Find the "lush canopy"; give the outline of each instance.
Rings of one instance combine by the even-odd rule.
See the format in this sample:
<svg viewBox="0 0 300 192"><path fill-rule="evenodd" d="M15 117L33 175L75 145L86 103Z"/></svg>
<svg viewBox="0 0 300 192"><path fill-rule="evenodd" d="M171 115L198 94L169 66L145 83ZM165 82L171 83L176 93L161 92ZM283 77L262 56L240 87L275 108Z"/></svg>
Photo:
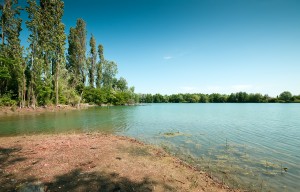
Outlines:
<svg viewBox="0 0 300 192"><path fill-rule="evenodd" d="M128 88L127 81L122 77L118 79L116 77L118 70L117 64L112 61L108 61L104 59L104 47L100 44L97 46L95 37L92 35L89 41L89 48L87 48L87 42L86 37L87 33L85 21L81 18L77 19L76 26L69 29L69 35L65 34L65 26L62 21L64 10L64 2L61 0L42 0L38 1L32 0L27 0L27 7L20 7L17 0L5 0L1 6L0 27L1 32L0 59L0 105L14 105L18 104L21 107L29 106L33 107L37 106L46 105L70 104L75 105L85 102L100 104L124 104L133 103L136 97L132 90ZM29 45L26 49L20 45L20 35L22 20L20 16L20 12L23 8L28 14L28 19L25 23L30 33L28 39ZM68 40L68 48L65 47Z"/></svg>

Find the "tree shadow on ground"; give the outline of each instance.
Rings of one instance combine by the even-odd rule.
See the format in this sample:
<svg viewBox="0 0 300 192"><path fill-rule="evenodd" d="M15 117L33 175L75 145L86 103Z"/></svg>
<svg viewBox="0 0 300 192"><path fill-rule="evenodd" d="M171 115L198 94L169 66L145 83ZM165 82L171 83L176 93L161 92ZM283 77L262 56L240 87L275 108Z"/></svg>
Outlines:
<svg viewBox="0 0 300 192"><path fill-rule="evenodd" d="M16 175L11 173L6 173L5 170L7 167L12 166L18 163L19 162L26 160L26 158L22 157L19 153L22 149L21 147L17 147L5 148L0 147L0 191L17 191L16 188L20 183L28 182L32 182L36 180L34 177L18 179Z"/></svg>
<svg viewBox="0 0 300 192"><path fill-rule="evenodd" d="M90 191L113 192L138 192L148 192L153 191L156 189L162 189L159 191L175 191L174 188L162 182L158 182L149 178L144 178L139 181L134 181L128 178L120 176L119 174L114 172L96 171L92 172L84 171L81 169L75 169L69 172L63 173L60 175L55 176L55 180L45 183L41 183L37 176L35 177L31 176L29 177L24 175L16 170L8 173L4 170L8 169L12 169L12 166L18 164L19 162L27 160L22 154L22 147L2 148L0 146L0 192L4 191L8 192L12 191L25 192L58 192L62 191L64 192L68 191L81 192Z"/></svg>
<svg viewBox="0 0 300 192"><path fill-rule="evenodd" d="M131 192L135 192L139 191L142 192L146 192L153 191L155 187L159 187L164 191L175 191L172 187L163 183L159 183L148 178L145 178L141 181L133 181L125 177L121 177L116 173L108 173L103 171L99 172L84 172L80 169L76 169L68 173L58 176L57 176L55 182L45 183L46 189L48 191L90 191L113 192Z"/></svg>
<svg viewBox="0 0 300 192"><path fill-rule="evenodd" d="M19 147L5 148L0 147L0 162L1 162L0 166L1 168L7 166L7 165L15 162L16 161L9 162L12 161L8 159L11 159L11 157L16 157L16 155L16 153L22 150L23 149ZM17 158L21 158L19 157L17 157Z"/></svg>

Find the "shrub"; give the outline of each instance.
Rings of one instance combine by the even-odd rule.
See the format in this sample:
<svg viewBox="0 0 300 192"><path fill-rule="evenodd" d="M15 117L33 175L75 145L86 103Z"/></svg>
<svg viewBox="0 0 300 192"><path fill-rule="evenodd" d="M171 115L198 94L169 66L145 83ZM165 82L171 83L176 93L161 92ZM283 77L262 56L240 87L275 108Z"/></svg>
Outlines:
<svg viewBox="0 0 300 192"><path fill-rule="evenodd" d="M7 94L3 95L0 99L0 106L13 106L17 105L17 102L15 100L11 99L11 98L10 94Z"/></svg>

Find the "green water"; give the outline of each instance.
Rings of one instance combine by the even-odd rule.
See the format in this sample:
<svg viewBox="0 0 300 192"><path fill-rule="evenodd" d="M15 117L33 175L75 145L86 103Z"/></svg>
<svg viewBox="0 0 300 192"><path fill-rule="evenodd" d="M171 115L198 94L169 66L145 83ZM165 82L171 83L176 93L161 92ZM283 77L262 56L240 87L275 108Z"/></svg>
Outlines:
<svg viewBox="0 0 300 192"><path fill-rule="evenodd" d="M154 104L144 106L120 107L97 107L86 110L64 112L6 116L0 117L0 136L21 135L68 132L88 132L99 131L131 136L146 142L159 145L198 167L217 177L233 187L243 187L247 189L261 191L300 191L300 104Z"/></svg>

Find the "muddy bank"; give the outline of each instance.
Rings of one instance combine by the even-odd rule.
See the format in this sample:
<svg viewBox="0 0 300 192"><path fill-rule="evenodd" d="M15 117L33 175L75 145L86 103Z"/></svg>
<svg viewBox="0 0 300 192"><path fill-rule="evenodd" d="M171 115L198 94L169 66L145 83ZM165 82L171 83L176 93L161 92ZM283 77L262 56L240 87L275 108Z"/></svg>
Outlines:
<svg viewBox="0 0 300 192"><path fill-rule="evenodd" d="M9 107L0 107L0 116L15 115L20 115L40 113L49 112L67 111L76 110L86 109L90 107L94 107L97 105L82 104L79 106L62 105L54 106L45 106L33 108L32 107L28 107L20 108L15 106Z"/></svg>
<svg viewBox="0 0 300 192"><path fill-rule="evenodd" d="M225 191L232 191L225 186L212 180L206 173L197 170L176 158L169 155L161 149L154 147L126 137L94 133L92 134L77 134L22 136L12 137L0 137L0 191L21 191L27 188L37 188L41 191Z"/></svg>

